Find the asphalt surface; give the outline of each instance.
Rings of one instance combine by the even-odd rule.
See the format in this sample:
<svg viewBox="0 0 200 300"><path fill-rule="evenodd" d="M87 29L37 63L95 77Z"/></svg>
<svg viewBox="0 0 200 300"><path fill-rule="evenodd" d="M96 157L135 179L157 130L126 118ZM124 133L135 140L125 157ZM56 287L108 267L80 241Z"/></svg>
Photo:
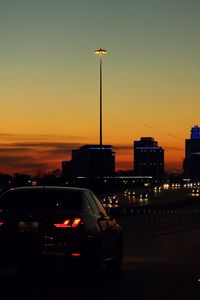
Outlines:
<svg viewBox="0 0 200 300"><path fill-rule="evenodd" d="M134 234L130 231L125 233L125 253L121 277L109 276L103 268L99 275L94 277L87 277L85 272L81 273L78 269L50 268L39 268L24 270L14 267L4 267L0 273L0 299L54 299L58 300L65 299L149 299L200 299L200 282L198 282L200 275L200 229L181 231L173 233L157 235L153 232L146 234Z"/></svg>
<svg viewBox="0 0 200 300"><path fill-rule="evenodd" d="M146 231L145 229L139 232L131 230L125 230L125 251L121 276L117 277L108 275L103 267L98 276L88 277L85 272L81 272L77 269L53 268L29 268L22 270L16 267L3 267L0 272L0 299L50 299L54 300L75 299L135 299L173 300L182 299L200 299L200 266L200 225L195 228L178 226L169 232L161 232L154 229ZM197 202L197 209L199 205Z"/></svg>
<svg viewBox="0 0 200 300"><path fill-rule="evenodd" d="M170 204L176 202L180 202L186 199L191 196L191 189L170 189L166 190L156 191L152 188L147 189L143 188L143 189L136 190L136 192L135 196L124 195L124 193L119 193L118 196L120 200L118 205L135 206L158 205L158 204L162 205L163 204ZM144 200L146 199L141 200L140 198L140 194L146 192L144 191L148 191L148 199Z"/></svg>

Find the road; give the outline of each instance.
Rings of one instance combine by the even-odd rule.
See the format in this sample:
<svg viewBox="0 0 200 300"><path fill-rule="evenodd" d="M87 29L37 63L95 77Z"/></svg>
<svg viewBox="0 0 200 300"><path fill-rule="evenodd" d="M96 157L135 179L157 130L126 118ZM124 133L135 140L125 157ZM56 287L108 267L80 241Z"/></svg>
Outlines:
<svg viewBox="0 0 200 300"><path fill-rule="evenodd" d="M103 269L98 277L94 278L89 278L73 269L67 270L60 268L54 269L44 269L40 268L26 272L13 267L6 268L2 269L0 274L1 290L0 299L50 299L54 300L75 299L131 299L167 299L171 300L176 299L200 299L200 284L198 280L200 276L200 228L195 230L181 231L175 233L156 235L153 233L133 235L131 231L125 233L125 253L122 272L120 278L110 278Z"/></svg>
<svg viewBox="0 0 200 300"><path fill-rule="evenodd" d="M171 189L163 190L159 192L152 192L150 195L149 200L147 204L152 205L165 204L178 203L192 197L192 190L190 189L181 188L179 189ZM194 198L195 200L195 197Z"/></svg>
<svg viewBox="0 0 200 300"><path fill-rule="evenodd" d="M179 226L171 231L160 231L153 228L149 230L144 229L138 232L132 229L124 231L125 241L125 249L122 273L118 278L109 276L104 269L94 278L89 278L84 274L75 269L64 269L60 268L52 269L38 268L34 270L23 271L15 267L4 267L0 272L0 300L13 299L38 299L59 300L70 299L77 300L85 299L89 300L116 299L122 299L126 300L133 299L175 300L180 299L185 300L200 299L200 257L200 225L193 227L184 225L184 227ZM200 206L198 203L193 208L198 210Z"/></svg>
<svg viewBox="0 0 200 300"><path fill-rule="evenodd" d="M181 201L189 197L191 197L191 189L179 188L181 189L163 189L160 191L155 191L154 188L141 188L135 190L135 195L126 195L125 196L124 191L116 193L115 195L116 195L119 201L119 206L127 206L136 207L136 206L140 207L140 206L164 204L168 204ZM140 195L145 193L146 190L148 194L148 199L142 199L141 200ZM107 196L105 195L99 195L102 200ZM112 195L114 194L113 192Z"/></svg>

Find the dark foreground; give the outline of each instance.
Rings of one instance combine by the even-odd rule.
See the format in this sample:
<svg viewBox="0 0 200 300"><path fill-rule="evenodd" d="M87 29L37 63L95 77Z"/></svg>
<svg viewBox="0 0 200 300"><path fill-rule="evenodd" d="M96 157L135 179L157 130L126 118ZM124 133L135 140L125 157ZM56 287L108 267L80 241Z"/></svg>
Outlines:
<svg viewBox="0 0 200 300"><path fill-rule="evenodd" d="M175 300L179 299L184 300L200 299L200 206L200 197L196 199L196 204L178 211L174 209L153 212L145 209L145 213L142 214L129 216L123 220L125 240L125 252L121 277L109 276L103 268L98 276L90 278L84 273L80 273L79 269L49 268L36 268L34 269L27 267L26 271L15 267L5 267L0 270L0 300L11 299L34 300L39 299L58 300L71 299L69 300L84 299L98 300L107 299L134 299ZM180 192L176 192L174 197L181 201Z"/></svg>
<svg viewBox="0 0 200 300"><path fill-rule="evenodd" d="M125 254L122 273L119 278L107 276L104 268L96 278L90 278L81 273L77 270L66 270L61 268L53 269L47 269L39 268L34 270L22 271L15 267L3 268L0 273L0 299L54 299L58 300L67 299L171 299L200 299L200 282L197 281L200 277L200 229L191 229L189 230L159 234L161 233L152 232L136 234L135 232L131 231L125 233Z"/></svg>

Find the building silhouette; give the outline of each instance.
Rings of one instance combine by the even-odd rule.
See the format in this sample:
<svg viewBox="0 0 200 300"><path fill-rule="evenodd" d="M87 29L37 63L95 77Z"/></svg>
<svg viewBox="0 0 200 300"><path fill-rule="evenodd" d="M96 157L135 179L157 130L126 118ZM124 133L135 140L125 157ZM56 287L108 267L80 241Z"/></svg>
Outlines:
<svg viewBox="0 0 200 300"><path fill-rule="evenodd" d="M115 173L115 152L113 152L111 145L102 145L102 148L98 145L94 144L95 145L85 145L76 150L72 150L72 157L71 161L62 161L62 171L63 177L67 178L67 177L71 178L80 177L90 177L109 176L113 176Z"/></svg>
<svg viewBox="0 0 200 300"><path fill-rule="evenodd" d="M190 139L186 139L185 142L185 157L183 165L184 173L185 176L194 180L199 179L200 179L200 127L197 125L191 128L191 130Z"/></svg>
<svg viewBox="0 0 200 300"><path fill-rule="evenodd" d="M156 179L162 179L164 175L164 150L162 147L158 146L158 142L156 141L151 137L141 137L141 139L137 141L134 141L134 172L136 176L151 176Z"/></svg>

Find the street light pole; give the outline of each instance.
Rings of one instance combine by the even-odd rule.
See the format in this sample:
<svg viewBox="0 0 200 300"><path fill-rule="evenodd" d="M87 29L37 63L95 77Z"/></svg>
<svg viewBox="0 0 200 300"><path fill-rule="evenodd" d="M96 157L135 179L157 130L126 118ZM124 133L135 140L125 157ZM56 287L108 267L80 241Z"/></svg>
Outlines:
<svg viewBox="0 0 200 300"><path fill-rule="evenodd" d="M102 149L102 54L100 54L100 149Z"/></svg>
<svg viewBox="0 0 200 300"><path fill-rule="evenodd" d="M108 52L104 49L100 48L100 49L95 51L95 53L99 55L100 57L100 150L102 150L102 58L103 54L105 54Z"/></svg>

